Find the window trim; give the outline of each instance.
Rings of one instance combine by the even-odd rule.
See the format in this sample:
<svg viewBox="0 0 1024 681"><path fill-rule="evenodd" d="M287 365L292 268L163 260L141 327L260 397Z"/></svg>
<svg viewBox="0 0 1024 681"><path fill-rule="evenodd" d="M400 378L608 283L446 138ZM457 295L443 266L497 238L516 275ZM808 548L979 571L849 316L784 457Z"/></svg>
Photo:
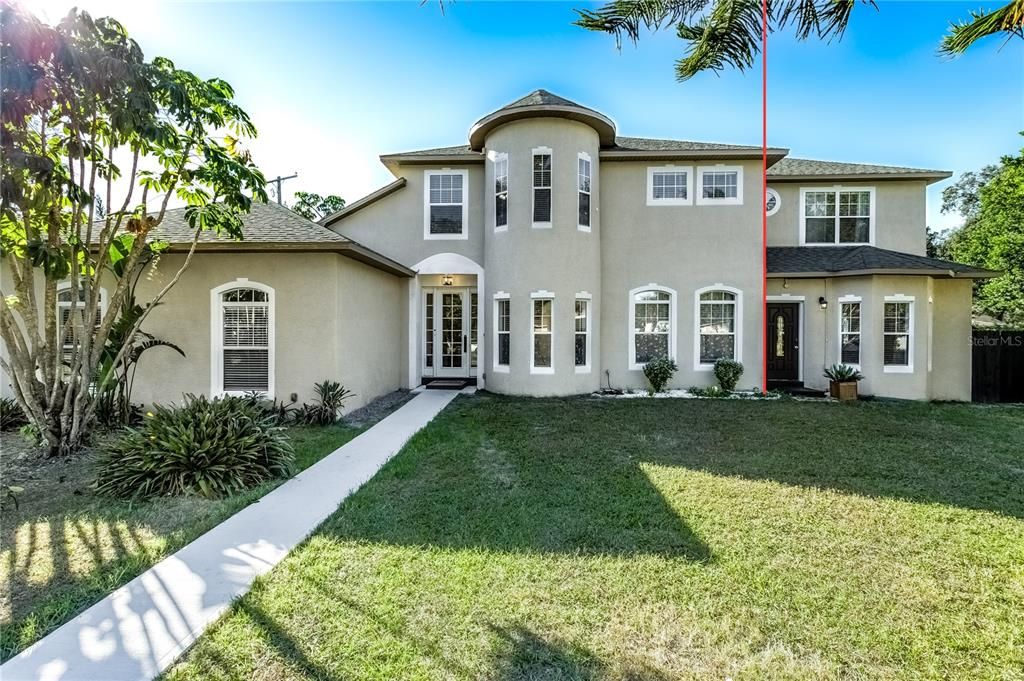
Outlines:
<svg viewBox="0 0 1024 681"><path fill-rule="evenodd" d="M250 288L267 293L268 316L268 389L264 394L267 399L275 399L276 347L276 297L274 287L244 278L238 278L211 289L210 329L211 333L211 398L229 395L242 396L246 391L224 391L223 386L223 325L221 297L224 292L238 288Z"/></svg>
<svg viewBox="0 0 1024 681"><path fill-rule="evenodd" d="M916 337L915 322L915 297L902 294L892 294L884 297L884 303L908 303L908 329L906 334L908 338L908 349L907 353L908 363L904 365L885 365L884 349L884 339L886 335L902 335L894 333L887 333L884 326L885 314L885 305L883 304L881 312L882 360L883 373L914 373L914 354Z"/></svg>
<svg viewBox="0 0 1024 681"><path fill-rule="evenodd" d="M511 298L509 292L499 291L493 295L493 300L494 324L495 328L493 344L493 358L492 367L494 372L499 373L509 373L511 364L511 331L512 321ZM510 342L509 359L509 364L499 364L499 336L504 333L508 333ZM500 302L508 300L509 308L509 330L506 332L499 331L500 316L499 312Z"/></svg>
<svg viewBox="0 0 1024 681"><path fill-rule="evenodd" d="M580 374L586 374L591 372L592 368L592 353L593 323L592 319L593 305L592 303L593 295L586 291L580 291L575 294L573 311L574 315L573 333L574 349L574 361L575 373ZM575 365L575 337L581 333L585 334L586 340L586 356L584 365ZM576 302L584 302L586 306L586 327L584 332L576 331L575 324L575 306Z"/></svg>
<svg viewBox="0 0 1024 681"><path fill-rule="evenodd" d="M56 290L56 307L58 318L59 327L58 334L62 333L64 325L60 318L60 311L64 308L73 309L78 306L78 302L72 301L64 302L59 300L61 292L71 289L71 281L67 281L59 283ZM98 311L100 316L99 323L94 325L94 329L100 325L106 317L109 299L106 287L99 285L99 292ZM61 353L69 352L66 334L61 340ZM80 285L78 291L83 291ZM86 301L82 301L83 307ZM62 354L62 358L67 356Z"/></svg>
<svg viewBox="0 0 1024 681"><path fill-rule="evenodd" d="M713 166L698 166L696 170L695 195L695 205L743 205L743 166L715 165ZM737 172L737 196L722 198L703 198L703 175L714 172Z"/></svg>
<svg viewBox="0 0 1024 681"><path fill-rule="evenodd" d="M864 351L863 341L864 337L863 333L864 323L864 307L862 297L855 295L844 295L837 299L838 306L837 333L837 362L841 364L846 364L860 370L862 364ZM843 350L842 338L844 334L843 327L843 304L856 304L860 306L860 330L855 333L859 336L858 355L858 363L845 363L842 356ZM855 332L844 332L850 334Z"/></svg>
<svg viewBox="0 0 1024 681"><path fill-rule="evenodd" d="M827 247L836 246L851 247L869 245L875 245L876 239L876 186L860 186L832 185L830 186L801 186L799 193L798 243L801 246L818 247L823 246ZM839 212L839 192L869 191L869 238L867 242L840 242ZM833 192L836 196L835 233L833 242L807 242L806 237L806 201L805 197L807 192Z"/></svg>
<svg viewBox="0 0 1024 681"><path fill-rule="evenodd" d="M423 171L423 202L424 224L424 240L467 240L469 231L468 218L468 207L470 194L469 189L469 169L440 168L442 169L431 169ZM430 178L439 175L462 175L462 231L457 234L433 234L430 230Z"/></svg>
<svg viewBox="0 0 1024 681"><path fill-rule="evenodd" d="M547 290L539 290L530 293L530 315L529 319L530 325L530 374L553 374L555 367L555 322L556 318L554 301L556 294ZM535 304L539 301L549 301L551 305L551 327L548 333L551 341L551 365L547 367L535 367L535 339L536 333L534 321L535 311Z"/></svg>
<svg viewBox="0 0 1024 681"><path fill-rule="evenodd" d="M686 206L693 205L694 172L693 166L678 166L670 164L661 166L648 166L646 174L646 206ZM654 194L654 175L658 173L686 173L686 188L687 198L683 199L675 198L667 198L655 199Z"/></svg>
<svg viewBox="0 0 1024 681"><path fill-rule="evenodd" d="M508 212L509 208L508 197L509 193L508 184L510 168L509 154L506 152L500 152L490 151L488 155L491 161L493 175L491 184L494 203L492 207L491 216L492 226L494 232L504 232L508 230L509 218ZM497 225L497 198L504 193L506 201L506 221L504 225ZM506 187L505 192L497 192L496 186L498 175L498 164L503 161L506 163Z"/></svg>
<svg viewBox="0 0 1024 681"><path fill-rule="evenodd" d="M578 152L577 158L577 230L584 232L591 232L593 223L594 212L593 191L593 163L590 155L586 152ZM579 224L579 209L581 201L581 196L585 193L589 198L588 225ZM588 171L587 178L590 186L590 190L584 191L580 186L580 177L579 166L581 161L586 161L588 164Z"/></svg>
<svg viewBox="0 0 1024 681"><path fill-rule="evenodd" d="M531 151L530 175L531 179L531 228L540 229L549 229L553 227L554 200L554 181L555 177L553 151L550 147L542 147L533 148ZM534 158L539 155L548 155L550 158L550 184L546 187L539 187L535 185L533 177ZM538 222L534 220L535 213L536 193L536 189L548 189L550 193L550 209L549 220L546 222ZM531 311L531 327L532 325L532 309Z"/></svg>
<svg viewBox="0 0 1024 681"><path fill-rule="evenodd" d="M635 333L635 296L639 293L647 291L661 291L669 294L669 337L668 341L669 359L676 361L677 314L677 302L678 298L676 290L671 288L653 283L631 289L628 294L627 335L628 350L627 354L628 370L642 370L646 363L637 363L636 358Z"/></svg>
<svg viewBox="0 0 1024 681"><path fill-rule="evenodd" d="M742 289L718 283L697 289L694 293L694 348L693 352L694 362L694 370L705 372L713 371L714 363L701 362L700 355L700 341L701 337L700 324L700 307L702 302L700 298L702 294L714 291L720 291L732 293L735 297L733 302L734 308L734 355L732 359L738 362L742 362L743 318L743 294Z"/></svg>
<svg viewBox="0 0 1024 681"><path fill-rule="evenodd" d="M775 208L768 210L766 205L766 215L770 217L776 214L780 209L782 204L782 200L781 196L777 190L771 187L766 187L766 204L768 196L774 196L776 200Z"/></svg>

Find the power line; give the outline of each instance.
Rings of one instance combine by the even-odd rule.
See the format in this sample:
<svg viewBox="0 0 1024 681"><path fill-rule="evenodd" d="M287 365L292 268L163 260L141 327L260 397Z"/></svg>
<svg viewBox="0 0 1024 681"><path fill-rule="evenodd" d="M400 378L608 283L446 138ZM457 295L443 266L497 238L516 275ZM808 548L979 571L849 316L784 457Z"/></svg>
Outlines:
<svg viewBox="0 0 1024 681"><path fill-rule="evenodd" d="M296 172L289 176L279 176L273 179L268 180L268 184L275 183L276 187L277 201L279 205L283 205L282 196L281 192L282 192L281 186L282 182L291 179L298 177L298 173Z"/></svg>

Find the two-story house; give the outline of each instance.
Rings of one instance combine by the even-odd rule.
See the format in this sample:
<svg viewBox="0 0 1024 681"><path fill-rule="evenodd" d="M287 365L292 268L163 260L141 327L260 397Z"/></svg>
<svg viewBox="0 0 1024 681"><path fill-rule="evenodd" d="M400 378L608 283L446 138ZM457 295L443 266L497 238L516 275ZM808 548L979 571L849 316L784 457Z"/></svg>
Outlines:
<svg viewBox="0 0 1024 681"><path fill-rule="evenodd" d="M256 206L246 220L245 242L231 242L204 235L192 266L147 323L148 331L181 345L187 357L156 351L147 356L136 380L136 399L147 402L175 400L184 392L220 394L257 390L280 399L308 399L314 380L339 379L358 393L354 407L388 390L444 379L474 382L493 392L522 395L579 395L603 388L646 388L642 367L654 357L672 357L680 367L671 386L712 385L715 360L733 358L745 366L740 387L761 386L765 365L768 384L825 388L824 368L837 362L856 365L865 376L862 393L913 399L969 400L971 395L971 280L996 273L925 257L925 187L950 175L944 171L793 159L783 147L767 149L767 203L762 203L764 174L761 147L619 136L610 117L540 89L480 119L469 131L468 144L381 156L396 180L315 224L277 206ZM172 277L192 237L180 210L170 212L158 232L173 246L140 285L140 299ZM767 212L767 246L761 227Z"/></svg>

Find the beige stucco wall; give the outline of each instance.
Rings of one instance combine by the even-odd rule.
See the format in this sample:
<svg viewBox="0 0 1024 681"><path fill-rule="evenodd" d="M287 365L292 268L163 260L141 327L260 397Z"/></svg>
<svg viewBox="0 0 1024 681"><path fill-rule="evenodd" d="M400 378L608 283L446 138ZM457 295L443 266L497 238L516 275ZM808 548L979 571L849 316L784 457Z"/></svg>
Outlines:
<svg viewBox="0 0 1024 681"><path fill-rule="evenodd" d="M785 301L787 295L792 302L802 302L802 323L801 356L804 385L826 390L829 382L822 375L825 368L839 362L839 330L840 298L848 296L861 297L861 372L865 377L858 387L863 394L908 399L936 399L969 401L971 397L970 301L971 280L932 279L926 276L877 275L873 276L818 279L768 279L769 300ZM913 371L909 373L886 372L883 365L882 333L885 297L895 295L913 296L913 336L912 343ZM818 299L823 296L828 301L828 310L821 310Z"/></svg>
<svg viewBox="0 0 1024 681"><path fill-rule="evenodd" d="M874 223L874 245L881 248L925 256L926 198L926 183L922 181L905 181L883 180L867 182L785 182L769 179L769 186L780 194L781 204L778 212L768 218L768 246L798 246L800 230L800 189L805 188L831 188L836 186L874 188L876 212Z"/></svg>
<svg viewBox="0 0 1024 681"><path fill-rule="evenodd" d="M466 257L479 264L483 263L484 215L484 164L467 164L463 165L441 166L409 165L401 167L399 176L407 179L405 187L332 224L329 228L410 268L429 256L443 253L455 253ZM426 171L443 169L468 170L468 186L464 188L468 201L468 239L424 239L425 202L424 181Z"/></svg>
<svg viewBox="0 0 1024 681"><path fill-rule="evenodd" d="M145 322L144 330L178 345L186 354L185 358L166 348L151 349L141 358L132 400L147 404L179 401L183 393L209 394L211 390L211 289L241 278L273 287L275 298L275 398L287 400L294 392L300 402L313 399L313 383L327 379L337 380L356 392L346 409L354 409L381 395L400 387L405 280L333 253L198 253L182 278ZM137 293L140 301L150 300L180 266L182 256L168 254L142 280Z"/></svg>
<svg viewBox="0 0 1024 681"><path fill-rule="evenodd" d="M742 291L741 352L739 358L746 368L738 386L745 388L761 385L761 288L762 257L760 219L760 163L751 160L727 164L743 166L743 205L648 206L646 198L647 167L665 165L657 162L605 162L601 166L604 191L602 198L602 367L609 372L613 387L648 387L642 371L629 369L628 362L630 290L652 283L676 290L677 329L675 336L675 356L679 369L670 386L710 385L716 381L708 367L695 368L696 320L695 291L718 284ZM684 164L695 169L717 163L696 161Z"/></svg>

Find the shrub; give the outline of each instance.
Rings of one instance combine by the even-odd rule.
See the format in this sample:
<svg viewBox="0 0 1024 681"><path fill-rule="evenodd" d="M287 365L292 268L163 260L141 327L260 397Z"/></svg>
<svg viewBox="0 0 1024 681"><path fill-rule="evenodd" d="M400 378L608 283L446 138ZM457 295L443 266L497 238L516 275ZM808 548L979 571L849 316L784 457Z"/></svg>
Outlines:
<svg viewBox="0 0 1024 681"><path fill-rule="evenodd" d="M0 430L5 431L14 430L19 428L28 422L23 411L15 399L6 397L0 399Z"/></svg>
<svg viewBox="0 0 1024 681"><path fill-rule="evenodd" d="M691 395L708 398L723 398L729 396L729 392L716 385L710 385L712 386L698 387L697 386L689 388L688 391Z"/></svg>
<svg viewBox="0 0 1024 681"><path fill-rule="evenodd" d="M311 425L329 425L337 422L344 404L354 393L338 382L327 380L314 385L314 391L316 395L316 399L313 404L303 404L296 417L298 421Z"/></svg>
<svg viewBox="0 0 1024 681"><path fill-rule="evenodd" d="M843 364L835 364L825 370L823 375L831 381L838 382L856 382L862 380L864 377L857 369L849 365Z"/></svg>
<svg viewBox="0 0 1024 681"><path fill-rule="evenodd" d="M657 358L645 364L643 371L651 386L651 394L662 392L669 381L677 370L677 366L675 362L668 358Z"/></svg>
<svg viewBox="0 0 1024 681"><path fill-rule="evenodd" d="M282 428L245 398L231 397L211 400L186 394L181 407L156 406L140 428L127 428L103 450L100 456L96 487L98 492L120 497L148 497L160 495L196 495L209 498L226 496L252 487L267 480L289 474L294 456L292 448Z"/></svg>
<svg viewBox="0 0 1024 681"><path fill-rule="evenodd" d="M721 387L724 391L731 392L734 390L744 370L743 365L739 362L729 359L718 359L715 363L713 369L715 375Z"/></svg>

